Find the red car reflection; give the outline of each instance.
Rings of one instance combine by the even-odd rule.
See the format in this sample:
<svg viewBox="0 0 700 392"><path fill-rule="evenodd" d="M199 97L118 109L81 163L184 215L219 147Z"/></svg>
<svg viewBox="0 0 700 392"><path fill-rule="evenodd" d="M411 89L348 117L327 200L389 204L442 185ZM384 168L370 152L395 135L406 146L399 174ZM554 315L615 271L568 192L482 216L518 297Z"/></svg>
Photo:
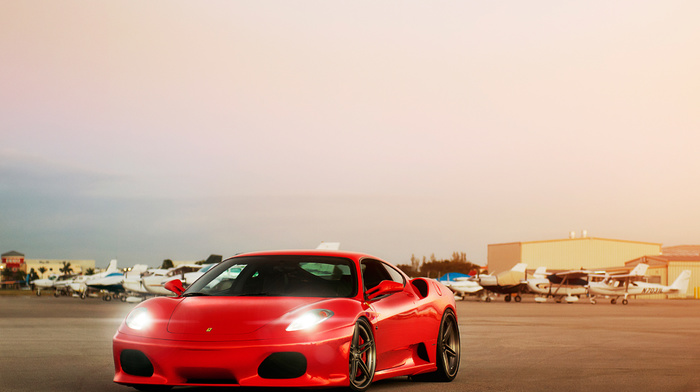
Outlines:
<svg viewBox="0 0 700 392"><path fill-rule="evenodd" d="M171 281L166 286L178 296L153 298L136 306L121 325L113 339L115 371L114 381L142 390L167 389L172 386L253 386L314 387L347 386L356 391L364 391L376 380L399 376L449 382L457 375L460 358L460 337L454 299L450 290L436 281L422 278L410 279L397 268L375 257L359 253L315 250L249 253L233 257L212 268L185 291L179 281Z"/></svg>

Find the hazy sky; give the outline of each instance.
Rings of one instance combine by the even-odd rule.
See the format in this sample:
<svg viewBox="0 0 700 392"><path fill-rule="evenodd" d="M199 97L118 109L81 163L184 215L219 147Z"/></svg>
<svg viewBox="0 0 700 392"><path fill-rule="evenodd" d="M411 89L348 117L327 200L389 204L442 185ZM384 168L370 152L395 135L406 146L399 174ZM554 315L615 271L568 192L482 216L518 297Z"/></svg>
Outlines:
<svg viewBox="0 0 700 392"><path fill-rule="evenodd" d="M485 265L488 244L566 238L569 232L586 229L590 236L677 245L700 244L700 2L696 1L327 1L4 1L0 2L0 252L18 250L30 258L95 259L101 268L116 257L122 266L160 263L163 259L192 260L256 250L314 247L322 241L340 241L343 249L368 252L397 264L408 263L411 255L449 257L453 251L465 252L470 260Z"/></svg>

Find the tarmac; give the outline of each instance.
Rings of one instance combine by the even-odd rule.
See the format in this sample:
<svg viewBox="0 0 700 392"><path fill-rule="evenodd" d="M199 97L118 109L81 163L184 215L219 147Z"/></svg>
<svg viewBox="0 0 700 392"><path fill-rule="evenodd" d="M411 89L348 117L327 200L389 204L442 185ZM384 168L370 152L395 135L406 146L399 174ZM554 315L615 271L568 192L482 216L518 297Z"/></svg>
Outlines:
<svg viewBox="0 0 700 392"><path fill-rule="evenodd" d="M681 392L700 391L700 300L631 300L629 305L612 305L605 300L593 305L584 300L575 304L535 303L531 297L525 297L522 303L506 303L498 299L488 304L470 299L456 302L463 348L459 374L452 383L431 383L411 382L405 377L376 382L369 391L597 391L605 392L676 391ZM46 296L0 296L0 392L45 391L102 391L128 392L136 390L112 382L114 369L111 340L120 323L134 305L121 302ZM186 387L172 390L190 392L231 390L244 392L262 390L243 388L202 388Z"/></svg>

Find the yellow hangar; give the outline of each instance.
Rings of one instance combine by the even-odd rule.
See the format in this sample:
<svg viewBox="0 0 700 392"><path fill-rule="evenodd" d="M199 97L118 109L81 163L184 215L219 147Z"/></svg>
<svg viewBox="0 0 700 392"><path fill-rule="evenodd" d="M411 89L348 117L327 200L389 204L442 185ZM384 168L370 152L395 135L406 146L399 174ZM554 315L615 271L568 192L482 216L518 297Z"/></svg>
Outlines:
<svg viewBox="0 0 700 392"><path fill-rule="evenodd" d="M488 245L488 273L497 273L508 270L518 263L528 263L528 270L533 270L539 267L546 267L549 271L580 269L604 269L624 266L626 262L645 256L659 256L662 252L662 244L590 237L584 236L577 238L572 235L567 239L505 243Z"/></svg>

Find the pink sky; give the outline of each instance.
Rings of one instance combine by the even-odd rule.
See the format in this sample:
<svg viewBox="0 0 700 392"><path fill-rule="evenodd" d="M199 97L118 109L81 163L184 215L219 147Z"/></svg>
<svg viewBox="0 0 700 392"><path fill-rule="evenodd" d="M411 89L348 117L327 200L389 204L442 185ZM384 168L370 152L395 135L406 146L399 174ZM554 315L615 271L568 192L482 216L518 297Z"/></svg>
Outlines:
<svg viewBox="0 0 700 392"><path fill-rule="evenodd" d="M0 251L19 250L31 258L95 258L99 266L116 256L123 265L185 259L271 248L315 247L320 241L340 241L344 249L370 252L397 264L408 263L411 255L449 257L453 251L466 252L469 259L485 265L487 244L565 238L571 230L586 230L593 236L679 245L700 242L700 212L696 200L700 190L700 49L700 2L690 1L563 2L559 1L441 2L91 1L32 2L9 0L0 6Z"/></svg>

